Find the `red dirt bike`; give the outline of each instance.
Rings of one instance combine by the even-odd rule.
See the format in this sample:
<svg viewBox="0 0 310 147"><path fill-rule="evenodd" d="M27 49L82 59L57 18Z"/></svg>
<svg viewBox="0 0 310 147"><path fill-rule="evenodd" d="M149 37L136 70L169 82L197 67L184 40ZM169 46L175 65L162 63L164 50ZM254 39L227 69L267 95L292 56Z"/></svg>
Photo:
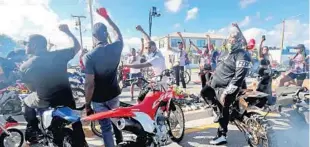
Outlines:
<svg viewBox="0 0 310 147"><path fill-rule="evenodd" d="M134 140L131 140L122 143L118 145L127 147L132 146L139 146L156 147L165 145L169 143L170 139L175 142L179 142L183 139L185 128L184 114L180 106L175 101L178 97L182 97L176 91L173 86L167 86L170 88L165 88L164 84L159 82L163 82L165 75L166 70L161 76L157 76L160 80L148 84L148 88L149 90L142 101L139 104L127 107L121 107L108 111L94 114L83 118L82 120L87 121L93 121L100 120L106 118L114 118L112 120L119 130L120 130L132 133L138 137ZM142 80L147 81L142 78L137 78L133 81Z"/></svg>
<svg viewBox="0 0 310 147"><path fill-rule="evenodd" d="M14 86L10 86L6 88L0 90L0 114L3 115L17 115L21 113L22 109L21 102L16 94L21 93L25 93L27 89L24 85L18 82ZM23 132L13 127L20 125L19 124L19 123L10 116L6 119L6 120L4 124L0 123L0 147L22 147L24 140Z"/></svg>
<svg viewBox="0 0 310 147"><path fill-rule="evenodd" d="M126 81L128 78L129 80L130 68L121 66L124 64L122 62L120 67L119 65L118 71L118 75L117 79L118 77L118 83L119 81L120 88L127 88L125 87L130 86L130 82Z"/></svg>
<svg viewBox="0 0 310 147"><path fill-rule="evenodd" d="M23 133L19 130L15 128L12 128L19 125L19 123L10 116L10 117L7 118L5 124L0 123L0 147L20 147L22 146L24 142L24 138Z"/></svg>

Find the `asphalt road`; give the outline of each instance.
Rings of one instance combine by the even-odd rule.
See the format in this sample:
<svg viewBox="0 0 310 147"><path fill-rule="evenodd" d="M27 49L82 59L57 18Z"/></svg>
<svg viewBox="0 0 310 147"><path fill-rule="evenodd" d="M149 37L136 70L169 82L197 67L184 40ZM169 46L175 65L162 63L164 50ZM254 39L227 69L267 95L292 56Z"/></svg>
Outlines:
<svg viewBox="0 0 310 147"><path fill-rule="evenodd" d="M275 137L277 141L277 146L282 147L309 147L309 127L300 116L295 113L290 113L291 117L284 117L278 114L268 117L268 119L272 125L275 132ZM172 143L166 147L177 147L181 146L186 147L214 147L208 144L209 142L216 133L216 129L219 125L212 122L213 119L209 110L198 110L200 111L185 112L186 126L186 134L180 144ZM234 126L229 126L228 140L228 144L224 146L233 147L240 147L247 146L247 144L243 134ZM102 139L97 137L92 134L87 124L84 125L84 130L86 134L88 143L92 147L96 147L103 146ZM130 103L134 103L130 97L129 88L124 89L120 97L121 101ZM194 85L192 81L188 86L187 91L191 93L199 93L200 89L200 85L195 84ZM18 128L24 130L25 126L24 120L22 116L18 116L17 119L21 124ZM195 72L193 75L193 81L199 80L197 75ZM138 91L134 94L137 95ZM289 111L289 109L286 110ZM0 121L3 122L3 120Z"/></svg>

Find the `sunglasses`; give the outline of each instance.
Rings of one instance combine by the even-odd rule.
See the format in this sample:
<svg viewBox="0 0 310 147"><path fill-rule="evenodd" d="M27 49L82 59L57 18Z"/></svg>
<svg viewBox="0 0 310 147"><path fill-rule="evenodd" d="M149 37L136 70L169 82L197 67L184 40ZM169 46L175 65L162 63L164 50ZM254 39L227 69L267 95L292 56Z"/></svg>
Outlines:
<svg viewBox="0 0 310 147"><path fill-rule="evenodd" d="M28 45L30 43L26 41L20 41L20 44L24 46Z"/></svg>

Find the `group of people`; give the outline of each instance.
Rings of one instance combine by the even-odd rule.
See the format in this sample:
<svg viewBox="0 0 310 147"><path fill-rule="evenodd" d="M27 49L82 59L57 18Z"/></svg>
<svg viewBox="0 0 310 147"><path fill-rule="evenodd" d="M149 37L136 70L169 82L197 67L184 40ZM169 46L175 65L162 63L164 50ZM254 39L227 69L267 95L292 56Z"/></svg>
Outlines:
<svg viewBox="0 0 310 147"><path fill-rule="evenodd" d="M59 30L66 34L73 42L72 47L65 49L53 51L47 51L48 42L44 36L37 34L30 35L28 39L25 43L26 47L26 54L30 56L20 66L20 71L22 74L22 80L32 92L24 101L25 105L25 118L27 122L26 135L26 140L31 143L36 143L37 140L41 133L38 127L38 121L36 117L36 108L42 108L64 106L75 108L75 104L68 78L67 71L67 64L81 49L79 42L69 29L67 25L60 25ZM255 45L255 41L251 40L247 42L237 24L233 24L234 31L230 32L228 39L223 43L222 50L215 50L210 40L210 36L207 36L208 43L202 52L191 40L190 43L200 55L200 72L202 84L201 96L213 107L218 116L216 120L220 125L217 135L210 143L215 145L226 143L227 129L229 118L229 107L238 93L240 88L245 86L245 78L252 65L250 51ZM107 26L100 22L94 25L92 34L95 42L95 46L92 50L88 52L84 50L80 57L82 59L80 63L85 74L85 88L86 110L87 115L113 109L119 107L119 97L121 90L118 84L117 75L119 65L124 44L122 35L119 29L111 19L107 13L105 8L99 8L97 13L106 20L107 24L112 28L113 35L108 35ZM134 49L131 50L132 56L127 64L124 64L123 67L131 68L131 77L141 77L140 69L147 68L151 68L156 76L161 74L166 68L165 58L154 42L139 24L135 29L143 35L141 51L139 53ZM189 63L185 40L180 32L178 34L183 42L180 42L177 50L170 48L175 54L168 59L172 65L176 75L176 85L179 85L180 79L184 89L186 89L186 85L183 74L184 67ZM299 44L300 51L292 59L294 66L292 72L283 78L281 85L287 81L296 78L299 82L303 77L302 72L305 68L302 64L305 59L304 46ZM106 147L115 147L112 131L112 122L108 119L104 119L99 121L101 128L104 143ZM74 147L84 147L88 146L86 141L81 122L75 122L72 127L74 132ZM260 46L262 51L260 54L263 69L269 66L271 58L268 52L268 48ZM61 142L61 138L57 138L59 131L54 129L55 142ZM116 137L116 143L122 142L122 134L118 133ZM140 57L144 54L147 56L147 60L142 62ZM114 36L113 41L109 43L108 36Z"/></svg>

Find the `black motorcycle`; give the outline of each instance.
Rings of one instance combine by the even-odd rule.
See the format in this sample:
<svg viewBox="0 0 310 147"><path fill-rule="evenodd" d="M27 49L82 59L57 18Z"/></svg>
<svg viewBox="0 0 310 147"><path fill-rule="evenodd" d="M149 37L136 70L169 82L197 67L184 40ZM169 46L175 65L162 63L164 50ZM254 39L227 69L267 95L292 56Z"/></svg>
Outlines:
<svg viewBox="0 0 310 147"><path fill-rule="evenodd" d="M230 107L230 122L236 125L239 130L244 133L246 139L248 143L252 147L270 147L276 145L276 139L272 128L269 124L266 118L270 110L263 116L262 109L265 105L267 101L268 94L263 93L258 91L248 90L242 90L237 96L237 98Z"/></svg>

